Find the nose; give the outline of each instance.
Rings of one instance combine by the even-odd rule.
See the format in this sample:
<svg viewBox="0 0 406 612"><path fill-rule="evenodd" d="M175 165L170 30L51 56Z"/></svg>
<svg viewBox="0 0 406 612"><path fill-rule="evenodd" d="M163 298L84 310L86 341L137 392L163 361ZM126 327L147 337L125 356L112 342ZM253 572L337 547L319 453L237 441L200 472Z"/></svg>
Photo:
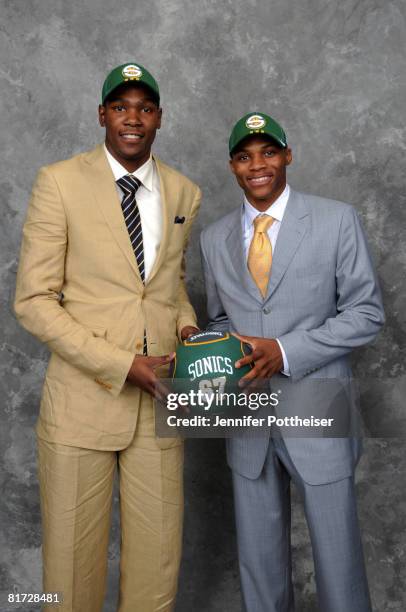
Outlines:
<svg viewBox="0 0 406 612"><path fill-rule="evenodd" d="M125 124L133 126L142 125L141 115L140 111L136 108L135 107L131 108L130 106L126 114L125 120Z"/></svg>
<svg viewBox="0 0 406 612"><path fill-rule="evenodd" d="M251 156L250 163L250 171L256 171L261 170L265 168L265 163L264 158L262 154L255 154Z"/></svg>

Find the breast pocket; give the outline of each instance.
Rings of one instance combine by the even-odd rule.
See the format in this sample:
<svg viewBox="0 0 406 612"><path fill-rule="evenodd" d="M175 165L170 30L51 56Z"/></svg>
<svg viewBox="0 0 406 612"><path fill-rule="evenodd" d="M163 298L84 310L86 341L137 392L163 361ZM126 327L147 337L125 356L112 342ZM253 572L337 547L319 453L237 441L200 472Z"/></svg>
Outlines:
<svg viewBox="0 0 406 612"><path fill-rule="evenodd" d="M335 266L331 264L325 263L319 263L310 262L306 265L297 266L293 269L293 273L295 277L299 279L303 279L317 277L322 281L327 277L335 276Z"/></svg>

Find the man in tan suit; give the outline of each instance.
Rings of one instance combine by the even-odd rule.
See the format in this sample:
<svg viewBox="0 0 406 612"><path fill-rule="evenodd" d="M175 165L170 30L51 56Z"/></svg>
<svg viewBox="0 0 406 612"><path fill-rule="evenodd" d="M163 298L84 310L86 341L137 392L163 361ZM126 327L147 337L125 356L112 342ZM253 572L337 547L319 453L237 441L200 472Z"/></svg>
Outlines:
<svg viewBox="0 0 406 612"><path fill-rule="evenodd" d="M98 119L106 134L105 143L93 150L41 169L36 180L24 226L14 309L21 324L49 347L51 354L43 388L37 430L43 538L44 592L60 592L64 600L58 611L97 612L103 608L114 471L118 467L120 494L121 539L119 612L162 612L173 611L181 549L183 502L182 476L183 448L180 440L155 438L152 397L158 380L155 368L167 365L178 342L197 330L195 314L186 294L184 279L184 254L190 230L202 197L198 186L151 154L151 146L162 121L158 85L149 71L133 62L115 68L105 80Z"/></svg>

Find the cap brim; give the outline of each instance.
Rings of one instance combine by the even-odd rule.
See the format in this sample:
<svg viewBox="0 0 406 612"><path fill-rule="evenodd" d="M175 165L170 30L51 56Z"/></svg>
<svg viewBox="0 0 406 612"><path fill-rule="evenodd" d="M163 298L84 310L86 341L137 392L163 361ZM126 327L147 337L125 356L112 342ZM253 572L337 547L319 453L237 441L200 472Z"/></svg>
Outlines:
<svg viewBox="0 0 406 612"><path fill-rule="evenodd" d="M124 81L111 88L109 91L105 93L102 103L103 105L108 97L116 90L121 87L131 86L136 87L143 87L148 90L151 94L155 102L159 105L160 103L160 97L154 89L149 85L143 81L139 80L138 81L132 80Z"/></svg>
<svg viewBox="0 0 406 612"><path fill-rule="evenodd" d="M263 132L261 133L257 133L247 134L236 143L230 151L230 155L233 155L236 151L242 144L246 140L253 137L265 137L274 142L278 147L283 148L287 148L287 143L281 142L276 136Z"/></svg>

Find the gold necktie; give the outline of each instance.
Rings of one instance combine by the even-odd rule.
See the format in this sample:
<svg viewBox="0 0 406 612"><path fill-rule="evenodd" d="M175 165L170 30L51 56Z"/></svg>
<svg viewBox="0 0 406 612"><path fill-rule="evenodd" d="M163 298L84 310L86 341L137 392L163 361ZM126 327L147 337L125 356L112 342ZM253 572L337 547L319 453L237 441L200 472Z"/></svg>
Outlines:
<svg viewBox="0 0 406 612"><path fill-rule="evenodd" d="M267 232L275 219L268 215L258 215L254 221L254 235L251 242L248 255L248 268L256 284L260 290L263 297L265 297L269 279L272 262L272 246L269 238Z"/></svg>

